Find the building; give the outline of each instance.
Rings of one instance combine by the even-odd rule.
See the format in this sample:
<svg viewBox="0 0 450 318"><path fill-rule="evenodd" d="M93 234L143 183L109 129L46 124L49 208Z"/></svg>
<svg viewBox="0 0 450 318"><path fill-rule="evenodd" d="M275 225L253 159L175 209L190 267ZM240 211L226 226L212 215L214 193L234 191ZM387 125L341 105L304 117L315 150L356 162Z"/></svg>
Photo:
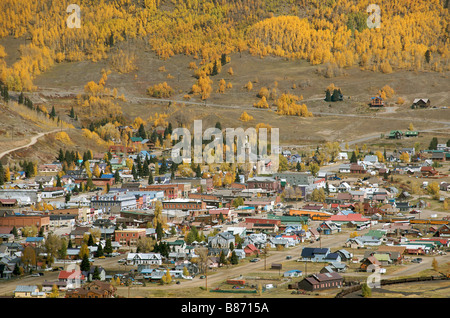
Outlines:
<svg viewBox="0 0 450 318"><path fill-rule="evenodd" d="M46 298L46 296L45 292L40 292L38 286L34 285L18 285L14 291L14 298Z"/></svg>
<svg viewBox="0 0 450 318"><path fill-rule="evenodd" d="M126 261L128 265L162 265L162 258L161 254L157 253L129 253L128 252Z"/></svg>
<svg viewBox="0 0 450 318"><path fill-rule="evenodd" d="M36 226L39 230L42 226L44 229L44 231L48 231L50 224L50 219L48 215L41 215L35 214L31 215L21 214L13 214L6 211L0 211L0 227L12 227L21 228L29 226Z"/></svg>
<svg viewBox="0 0 450 318"><path fill-rule="evenodd" d="M144 228L138 228L134 229L129 229L115 230L115 241L120 243L121 245L126 246L136 246L138 239L146 236L146 229Z"/></svg>
<svg viewBox="0 0 450 318"><path fill-rule="evenodd" d="M425 98L419 98L414 100L412 104L411 108L415 109L420 108L429 108L431 106L430 101L429 99Z"/></svg>
<svg viewBox="0 0 450 318"><path fill-rule="evenodd" d="M249 178L247 181L247 185L248 189L261 189L269 191L277 191L281 189L281 186L280 181L274 178L270 177L252 177L254 178Z"/></svg>
<svg viewBox="0 0 450 318"><path fill-rule="evenodd" d="M103 213L112 214L118 214L120 211L130 209L136 209L136 198L134 195L126 193L113 193L102 195L98 195L91 198L91 208L98 209L102 210Z"/></svg>
<svg viewBox="0 0 450 318"><path fill-rule="evenodd" d="M141 191L163 191L165 199L176 199L181 198L183 197L184 189L184 184L182 183L176 184L156 184L148 185L139 189Z"/></svg>
<svg viewBox="0 0 450 318"><path fill-rule="evenodd" d="M303 279L302 281L298 283L298 289L309 291L316 291L328 289L338 288L342 288L343 284L343 277L339 274L335 272L325 273L314 274Z"/></svg>
<svg viewBox="0 0 450 318"><path fill-rule="evenodd" d="M205 210L206 208L206 203L201 200L191 199L174 199L170 200L162 201L163 209L182 210L186 211L189 210Z"/></svg>
<svg viewBox="0 0 450 318"><path fill-rule="evenodd" d="M314 180L314 176L312 174L303 172L280 172L274 174L274 177L279 179L281 180L285 180L286 183L291 185L292 186L305 185L309 185L313 184Z"/></svg>
<svg viewBox="0 0 450 318"><path fill-rule="evenodd" d="M103 282L96 280L88 283L83 286L66 292L65 298L111 298L115 297L115 293L117 289L116 287L109 283Z"/></svg>
<svg viewBox="0 0 450 318"><path fill-rule="evenodd" d="M65 189L62 187L47 187L42 190L41 195L42 198L54 198L61 197L65 195Z"/></svg>
<svg viewBox="0 0 450 318"><path fill-rule="evenodd" d="M378 96L376 96L371 98L370 106L373 107L382 107L384 106L384 102L382 98Z"/></svg>

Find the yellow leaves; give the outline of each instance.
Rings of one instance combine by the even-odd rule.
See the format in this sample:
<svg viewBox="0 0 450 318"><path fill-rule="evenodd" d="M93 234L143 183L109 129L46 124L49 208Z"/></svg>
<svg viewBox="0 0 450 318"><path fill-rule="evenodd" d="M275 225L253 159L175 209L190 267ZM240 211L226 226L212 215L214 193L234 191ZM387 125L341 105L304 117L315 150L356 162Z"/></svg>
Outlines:
<svg viewBox="0 0 450 318"><path fill-rule="evenodd" d="M254 119L253 118L251 115L247 114L248 113L244 111L241 115L239 119L240 120L244 122L247 122Z"/></svg>
<svg viewBox="0 0 450 318"><path fill-rule="evenodd" d="M244 87L248 90L246 91L251 91L253 89L253 85L251 81L249 81Z"/></svg>
<svg viewBox="0 0 450 318"><path fill-rule="evenodd" d="M303 117L312 117L312 113L308 111L306 104L296 104L301 99L298 96L290 94L283 94L277 99L276 103L277 109L277 113L281 115L291 115Z"/></svg>
<svg viewBox="0 0 450 318"><path fill-rule="evenodd" d="M138 116L138 117L135 118L133 124L132 123L133 128L138 129L142 123L145 127L146 123L142 118Z"/></svg>
<svg viewBox="0 0 450 318"><path fill-rule="evenodd" d="M380 64L380 68L381 72L385 73L386 74L392 73L392 71L393 71L391 66L389 62L389 61L386 60L384 61Z"/></svg>
<svg viewBox="0 0 450 318"><path fill-rule="evenodd" d="M63 131L57 133L56 132L55 139L65 144L66 145L72 145L73 143L67 133Z"/></svg>
<svg viewBox="0 0 450 318"><path fill-rule="evenodd" d="M258 102L253 104L254 107L259 108L269 108L269 104L268 104L265 96L262 96L260 100Z"/></svg>
<svg viewBox="0 0 450 318"><path fill-rule="evenodd" d="M226 83L227 82L223 79L222 78L219 82L219 87L217 91L217 92L222 93L224 93L227 86Z"/></svg>
<svg viewBox="0 0 450 318"><path fill-rule="evenodd" d="M383 86L381 90L378 91L379 96L384 99L388 99L393 97L395 93L395 92L390 86L386 85L384 86Z"/></svg>
<svg viewBox="0 0 450 318"><path fill-rule="evenodd" d="M148 122L151 122L154 128L155 127L161 126L164 127L168 126L168 123L166 119L170 115L162 113L161 114L157 113L155 113L154 116L150 116L148 119Z"/></svg>
<svg viewBox="0 0 450 318"><path fill-rule="evenodd" d="M1 44L0 47L0 59L2 59L6 57L7 55L6 51L5 53L5 49Z"/></svg>
<svg viewBox="0 0 450 318"><path fill-rule="evenodd" d="M128 73L137 70L136 60L137 58L135 53L134 52L119 50L112 54L111 59L111 63L115 70L120 73Z"/></svg>
<svg viewBox="0 0 450 318"><path fill-rule="evenodd" d="M398 97L397 101L396 102L397 105L402 105L406 102L405 101L402 97Z"/></svg>
<svg viewBox="0 0 450 318"><path fill-rule="evenodd" d="M200 95L202 100L209 98L212 91L212 85L213 81L206 75L201 75L197 81L197 83L192 86L191 92L195 95Z"/></svg>
<svg viewBox="0 0 450 318"><path fill-rule="evenodd" d="M174 92L173 88L168 85L167 82L162 82L164 83L155 84L154 86L150 87L149 87L147 91L150 96L158 98L166 98L170 97L173 93Z"/></svg>

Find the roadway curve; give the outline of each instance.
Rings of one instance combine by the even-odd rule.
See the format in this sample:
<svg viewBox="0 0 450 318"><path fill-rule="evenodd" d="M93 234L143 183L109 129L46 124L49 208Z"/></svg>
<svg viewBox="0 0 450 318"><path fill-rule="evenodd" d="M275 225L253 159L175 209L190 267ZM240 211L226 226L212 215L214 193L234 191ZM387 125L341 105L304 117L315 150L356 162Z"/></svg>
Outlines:
<svg viewBox="0 0 450 318"><path fill-rule="evenodd" d="M57 129L50 131L46 132L42 132L32 137L30 142L28 144L10 149L1 153L0 154L0 159L4 156L10 153L18 150L21 149L29 147L35 144L38 140L40 138L46 135L60 130L61 129Z"/></svg>

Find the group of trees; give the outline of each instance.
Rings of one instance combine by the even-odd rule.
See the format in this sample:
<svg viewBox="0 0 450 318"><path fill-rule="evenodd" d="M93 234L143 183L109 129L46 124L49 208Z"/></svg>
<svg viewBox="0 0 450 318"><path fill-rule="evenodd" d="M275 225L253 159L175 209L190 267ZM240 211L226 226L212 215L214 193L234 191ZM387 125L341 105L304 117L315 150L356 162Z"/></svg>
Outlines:
<svg viewBox="0 0 450 318"><path fill-rule="evenodd" d="M208 67L208 75L217 75L231 53L248 51L252 54L262 56L273 55L290 58L302 58L315 65L330 62L342 67L358 65L366 69L389 72L394 68L407 69L417 69L429 64L436 71L449 69L449 49L446 37L448 30L449 13L440 0L400 1L393 3L380 3L381 28L368 28L367 20L370 14L366 11L370 2L349 0L322 2L318 0L293 2L284 0L291 10L281 11L282 3L264 0L219 2L212 0L203 1L191 0L170 2L170 11L157 0L100 2L82 1L80 7L82 13L81 28L69 28L65 23L68 17L66 2L51 3L26 0L19 2L12 0L0 1L0 10L6 17L0 21L0 37L9 36L26 39L20 49L20 58L9 67L4 60L7 52L0 48L0 80L13 90L18 91L34 89L33 78L55 64L63 61L100 60L110 56L113 67L124 73L136 68L134 52L123 49L124 44L140 41L147 44L163 60L177 54L185 54L200 60L200 64ZM304 17L300 18L297 13L301 9Z"/></svg>

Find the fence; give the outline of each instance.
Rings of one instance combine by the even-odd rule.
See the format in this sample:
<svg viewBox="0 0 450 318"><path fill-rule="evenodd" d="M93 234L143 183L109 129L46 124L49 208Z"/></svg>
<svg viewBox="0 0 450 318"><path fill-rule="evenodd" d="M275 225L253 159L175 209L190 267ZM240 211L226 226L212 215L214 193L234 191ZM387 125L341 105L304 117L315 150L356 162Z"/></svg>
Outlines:
<svg viewBox="0 0 450 318"><path fill-rule="evenodd" d="M381 280L381 285L388 285L405 283L416 282L425 281L442 280L446 280L450 279L450 277L446 277L446 276L441 275L439 276L429 276L413 277L397 279L387 280ZM361 285L357 285L346 288L340 292L334 297L336 298L342 298L347 295L356 291L361 290L362 285L360 284Z"/></svg>

